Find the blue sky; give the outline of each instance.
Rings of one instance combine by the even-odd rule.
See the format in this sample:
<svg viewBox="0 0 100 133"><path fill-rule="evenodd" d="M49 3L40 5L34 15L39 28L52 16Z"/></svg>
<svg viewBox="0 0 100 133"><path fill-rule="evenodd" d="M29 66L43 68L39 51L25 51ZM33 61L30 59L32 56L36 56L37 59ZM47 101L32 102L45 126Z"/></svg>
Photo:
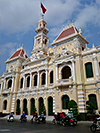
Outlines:
<svg viewBox="0 0 100 133"><path fill-rule="evenodd" d="M41 0L0 0L0 75L2 75L6 70L6 66L5 62L16 50L19 47L23 44L23 47L26 52L29 57L30 55L34 45L34 36L36 35L35 30L37 28L38 22L40 18L40 14L41 10L40 5ZM100 0L42 0L43 3L47 9L47 11L44 17L44 18L47 23L47 27L49 30L48 37L49 35L49 46L53 41L59 34L62 30L64 25L66 26L67 24L72 22L73 21L78 30L81 26L82 31L82 35L89 41L88 47L91 48L93 43L96 46L100 45Z"/></svg>

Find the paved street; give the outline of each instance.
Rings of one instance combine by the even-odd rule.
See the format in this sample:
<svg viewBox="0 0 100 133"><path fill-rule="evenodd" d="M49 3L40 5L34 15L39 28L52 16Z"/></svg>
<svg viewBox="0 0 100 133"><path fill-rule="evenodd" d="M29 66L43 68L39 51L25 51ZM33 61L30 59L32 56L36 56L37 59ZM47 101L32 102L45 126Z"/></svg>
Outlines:
<svg viewBox="0 0 100 133"><path fill-rule="evenodd" d="M74 127L68 126L64 127L60 125L54 125L50 122L48 122L45 124L32 124L28 121L27 123L20 123L18 120L13 122L14 123L8 122L5 120L0 120L0 133L67 133L65 132L70 133L91 133L91 132L89 128L89 127L91 124L92 123L81 122L80 121L76 127Z"/></svg>

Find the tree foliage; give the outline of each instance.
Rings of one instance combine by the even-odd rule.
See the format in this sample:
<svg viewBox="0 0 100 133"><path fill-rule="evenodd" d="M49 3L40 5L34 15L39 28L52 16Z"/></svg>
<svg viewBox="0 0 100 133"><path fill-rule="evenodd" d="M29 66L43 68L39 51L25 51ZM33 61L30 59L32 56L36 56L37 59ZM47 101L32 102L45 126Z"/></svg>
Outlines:
<svg viewBox="0 0 100 133"><path fill-rule="evenodd" d="M86 101L86 107L87 113L93 114L94 112L95 109L96 111L97 107L90 101Z"/></svg>
<svg viewBox="0 0 100 133"><path fill-rule="evenodd" d="M68 103L68 109L73 112L73 116L77 118L78 116L78 108L77 104L74 100L70 100Z"/></svg>

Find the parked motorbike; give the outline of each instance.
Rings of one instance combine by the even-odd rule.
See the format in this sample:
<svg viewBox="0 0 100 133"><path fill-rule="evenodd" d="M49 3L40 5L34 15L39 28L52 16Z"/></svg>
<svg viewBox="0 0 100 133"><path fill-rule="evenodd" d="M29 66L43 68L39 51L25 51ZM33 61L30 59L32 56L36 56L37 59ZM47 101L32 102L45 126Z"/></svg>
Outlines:
<svg viewBox="0 0 100 133"><path fill-rule="evenodd" d="M56 114L58 115L54 114L54 120L53 118L52 123L55 124L53 125L58 124L62 125L63 121L63 118L61 116L62 113L58 113Z"/></svg>
<svg viewBox="0 0 100 133"><path fill-rule="evenodd" d="M75 118L64 117L66 118L62 120L62 125L64 126L68 125L75 126L77 125L77 119Z"/></svg>
<svg viewBox="0 0 100 133"><path fill-rule="evenodd" d="M56 115L54 115L54 119L52 121L53 124L57 124L56 123L64 126L68 125L75 126L77 125L77 119L75 118L70 118L67 116L64 118L63 119L62 114L65 115L64 113L59 113Z"/></svg>
<svg viewBox="0 0 100 133"><path fill-rule="evenodd" d="M14 116L11 116L9 120L9 116L7 120L9 122L14 122Z"/></svg>
<svg viewBox="0 0 100 133"><path fill-rule="evenodd" d="M26 115L23 119L21 116L20 121L20 123L23 122L27 123L25 122L27 122L27 118Z"/></svg>
<svg viewBox="0 0 100 133"><path fill-rule="evenodd" d="M100 120L99 121L97 120L97 118L95 118L95 119L90 127L90 129L92 132L96 132L97 130L100 130ZM98 122L97 122L98 121Z"/></svg>
<svg viewBox="0 0 100 133"><path fill-rule="evenodd" d="M46 123L46 117L35 117L37 116L33 117L31 120L31 123Z"/></svg>

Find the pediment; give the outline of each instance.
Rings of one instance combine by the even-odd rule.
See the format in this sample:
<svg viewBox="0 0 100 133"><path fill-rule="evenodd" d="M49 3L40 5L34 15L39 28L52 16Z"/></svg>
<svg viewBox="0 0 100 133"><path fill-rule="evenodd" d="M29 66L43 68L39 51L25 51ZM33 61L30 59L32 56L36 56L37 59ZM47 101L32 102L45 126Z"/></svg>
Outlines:
<svg viewBox="0 0 100 133"><path fill-rule="evenodd" d="M55 56L55 60L60 58L63 57L68 56L73 54L74 53L70 51L66 48L62 48L62 49L61 53L60 53Z"/></svg>

